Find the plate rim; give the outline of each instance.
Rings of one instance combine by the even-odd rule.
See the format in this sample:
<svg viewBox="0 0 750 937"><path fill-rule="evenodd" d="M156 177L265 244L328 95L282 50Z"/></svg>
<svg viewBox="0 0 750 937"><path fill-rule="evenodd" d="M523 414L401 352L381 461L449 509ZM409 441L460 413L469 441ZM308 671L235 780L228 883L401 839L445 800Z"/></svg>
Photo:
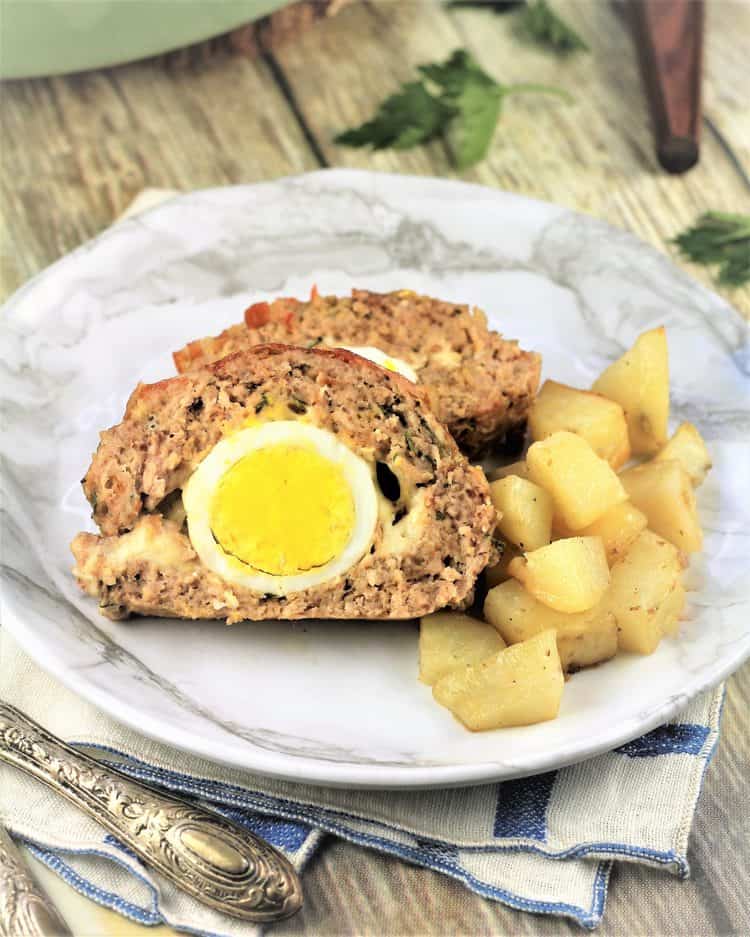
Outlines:
<svg viewBox="0 0 750 937"><path fill-rule="evenodd" d="M38 635L22 621L6 601L3 626L47 673L117 722L160 743L232 768L274 778L320 786L374 789L419 789L469 786L524 777L577 764L622 745L667 722L699 694L717 686L750 658L750 633L734 642L733 653L701 671L701 677L690 684L689 690L670 697L643 717L629 720L577 748L572 755L554 748L535 758L526 754L524 766L492 761L472 762L448 765L406 766L328 761L306 754L294 754L253 747L251 762L241 756L248 751L232 742L194 736L189 730L160 724L159 719L86 680L77 670L54 658ZM596 222L620 235L624 234L661 261L669 264L672 270L748 328L750 326L726 300L691 277L664 254L635 235L597 217L555 203L462 180L337 168L317 170L256 183L204 188L177 194L143 212L143 216L167 210L170 205L205 194L270 187L318 178L378 179L386 186L393 180L407 181L418 188L439 185L455 189L466 188L525 204L531 203L549 210L582 217L587 223ZM7 298L0 309L5 316L26 292L121 227L115 223L34 275Z"/></svg>

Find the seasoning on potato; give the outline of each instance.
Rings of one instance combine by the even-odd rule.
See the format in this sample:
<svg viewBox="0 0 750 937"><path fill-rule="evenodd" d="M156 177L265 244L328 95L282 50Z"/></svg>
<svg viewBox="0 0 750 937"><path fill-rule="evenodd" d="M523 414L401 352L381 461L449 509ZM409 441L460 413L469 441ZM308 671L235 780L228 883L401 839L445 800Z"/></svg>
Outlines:
<svg viewBox="0 0 750 937"><path fill-rule="evenodd" d="M560 662L555 631L547 630L527 640L500 651L478 664L451 671L433 686L433 695L436 701L447 708L468 728L473 731L528 725L553 719L558 715L564 684L564 678Z"/></svg>
<svg viewBox="0 0 750 937"><path fill-rule="evenodd" d="M565 524L575 532L595 521L614 505L627 499L622 483L607 461L598 456L587 441L574 433L559 431L530 447L527 454L527 462L530 480L549 492L553 499L556 513L560 514Z"/></svg>
<svg viewBox="0 0 750 937"><path fill-rule="evenodd" d="M509 566L509 573L521 582L530 594L547 606L561 612L573 613L586 611L596 605L609 585L610 575L602 540L598 537L574 537L556 541L513 560Z"/></svg>
<svg viewBox="0 0 750 937"><path fill-rule="evenodd" d="M633 455L652 455L666 443L669 413L669 374L667 340L664 326L643 333L626 353L606 369L594 383L591 389L620 404L624 409L627 422L631 448Z"/></svg>
<svg viewBox="0 0 750 937"><path fill-rule="evenodd" d="M571 614L556 611L540 602L527 592L518 581L511 579L490 590L484 602L484 616L510 645L526 640L543 631L552 629L556 632L558 649L563 670L568 673L602 662L614 656L618 648L617 625L613 612L601 602L586 612Z"/></svg>
<svg viewBox="0 0 750 937"><path fill-rule="evenodd" d="M664 638L677 635L687 600L682 574L689 553L702 549L702 534L694 493L712 466L710 453L697 427L685 422L667 439L669 400L667 345L663 327L648 331L595 382L592 392L547 380L529 411L530 446L526 458L489 472L491 499L498 513L497 534L503 539L501 559L484 571L485 596L483 606L485 625L458 613L432 615L423 620L420 642L422 679L433 684L433 697L472 731L529 724L556 716L562 692L562 677L606 661L621 652L651 654ZM631 454L651 457L637 466L626 467ZM498 651L489 627L508 646Z"/></svg>
<svg viewBox="0 0 750 937"><path fill-rule="evenodd" d="M477 664L494 653L505 648L506 644L500 633L489 624L459 612L444 611L423 617L420 622L419 648L420 680L430 686L451 671L472 664Z"/></svg>
<svg viewBox="0 0 750 937"><path fill-rule="evenodd" d="M675 460L679 462L690 478L693 487L699 487L703 482L708 472L712 467L712 460L705 443L696 427L688 421L681 424L667 443L654 457L654 461L664 461Z"/></svg>
<svg viewBox="0 0 750 937"><path fill-rule="evenodd" d="M608 461L613 468L617 469L627 462L631 454L627 423L622 406L618 403L594 392L578 389L547 379L530 409L528 422L531 439L538 442L559 431L567 431L579 435L588 442L598 456Z"/></svg>

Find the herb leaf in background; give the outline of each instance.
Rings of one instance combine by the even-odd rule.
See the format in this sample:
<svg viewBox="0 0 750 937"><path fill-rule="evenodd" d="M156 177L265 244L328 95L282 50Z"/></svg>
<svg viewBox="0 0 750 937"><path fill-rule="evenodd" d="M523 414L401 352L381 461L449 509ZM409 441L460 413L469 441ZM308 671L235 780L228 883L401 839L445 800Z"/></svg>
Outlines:
<svg viewBox="0 0 750 937"><path fill-rule="evenodd" d="M455 117L446 127L446 139L456 166L460 171L470 167L485 157L491 143L500 114L503 92L500 87L486 87L473 80L469 80L454 99L457 112Z"/></svg>
<svg viewBox="0 0 750 937"><path fill-rule="evenodd" d="M718 283L727 286L740 286L750 282L750 215L745 215L711 211L701 216L695 225L673 239L683 256L696 263L704 265L719 265Z"/></svg>
<svg viewBox="0 0 750 937"><path fill-rule="evenodd" d="M400 91L383 101L374 117L357 128L347 130L337 136L334 142L354 147L370 146L374 149L392 148L397 149L407 149L430 140L439 134L450 115L443 103L428 92L421 81L404 84Z"/></svg>
<svg viewBox="0 0 750 937"><path fill-rule="evenodd" d="M334 142L355 147L370 146L377 150L386 147L405 149L443 134L455 164L459 169L465 169L482 159L488 150L500 115L502 100L506 95L523 92L556 94L570 101L570 96L560 89L532 84L501 85L482 69L466 50L456 50L445 62L426 64L418 67L423 80L403 85L401 91L384 101L373 119L336 137Z"/></svg>
<svg viewBox="0 0 750 937"><path fill-rule="evenodd" d="M490 144L500 115L501 103L504 92L503 88L480 67L465 50L456 50L446 62L420 66L419 70L423 76L437 86L442 99L450 108L453 116L445 128L446 138L457 168L464 169L479 161L485 156Z"/></svg>
<svg viewBox="0 0 750 937"><path fill-rule="evenodd" d="M453 116L446 128L446 137L458 169L464 169L476 163L485 156L490 144L500 115L503 98L510 94L527 92L556 94L570 101L570 96L560 89L535 84L501 85L485 72L466 50L456 50L446 62L420 66L419 71L429 81L438 86L441 99L451 108Z"/></svg>
<svg viewBox="0 0 750 937"><path fill-rule="evenodd" d="M521 6L525 5L525 0L452 0L447 5L452 8L473 7L488 9L497 14L503 14L511 11Z"/></svg>
<svg viewBox="0 0 750 937"><path fill-rule="evenodd" d="M486 88L500 87L492 77L488 75L465 49L457 49L444 63L434 63L418 66L418 70L422 76L438 86L442 94L448 97L457 97L468 82L474 82Z"/></svg>
<svg viewBox="0 0 750 937"><path fill-rule="evenodd" d="M518 28L519 33L524 37L546 46L560 54L567 55L577 51L588 51L589 47L579 34L572 29L549 5L546 0L534 0L534 2L525 5L519 15Z"/></svg>

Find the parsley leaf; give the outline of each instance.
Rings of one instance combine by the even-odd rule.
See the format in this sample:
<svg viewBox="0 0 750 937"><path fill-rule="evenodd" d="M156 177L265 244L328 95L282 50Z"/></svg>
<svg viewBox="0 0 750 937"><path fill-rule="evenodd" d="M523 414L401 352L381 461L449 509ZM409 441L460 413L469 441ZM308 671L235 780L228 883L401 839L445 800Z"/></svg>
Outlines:
<svg viewBox="0 0 750 937"><path fill-rule="evenodd" d="M465 169L481 160L487 153L500 115L503 98L511 94L522 92L553 93L571 100L567 93L558 89L534 84L501 85L485 72L466 50L456 50L445 63L420 66L419 70L423 76L439 87L442 99L451 110L453 115L446 128L446 137L458 169Z"/></svg>
<svg viewBox="0 0 750 937"><path fill-rule="evenodd" d="M546 0L534 0L534 2L527 4L519 15L518 30L522 36L546 46L563 56L578 51L589 51L588 45L549 5Z"/></svg>
<svg viewBox="0 0 750 937"><path fill-rule="evenodd" d="M683 256L699 264L706 265L719 265L718 282L726 286L740 286L750 282L750 216L738 214L711 211L702 215L694 226L677 236L674 240Z"/></svg>
<svg viewBox="0 0 750 937"><path fill-rule="evenodd" d="M516 8L525 4L525 0L453 0L447 4L452 8L471 7L486 8L497 14L501 14L509 12Z"/></svg>
<svg viewBox="0 0 750 937"><path fill-rule="evenodd" d="M455 100L457 115L449 124L447 130L447 141L457 168L463 170L475 164L485 157L492 140L500 114L503 92L500 87L486 87L476 80L472 79L465 83Z"/></svg>
<svg viewBox="0 0 750 937"><path fill-rule="evenodd" d="M568 100L572 100L567 93L559 89L533 84L501 85L482 69L466 50L457 50L444 62L421 65L418 69L423 80L405 84L401 91L384 101L373 119L336 137L336 142L352 146L372 146L375 150L387 147L405 149L431 139L440 134L445 138L457 169L465 169L482 159L487 153L500 115L503 98L508 95L523 92L556 94Z"/></svg>
<svg viewBox="0 0 750 937"><path fill-rule="evenodd" d="M344 131L335 138L335 142L352 147L370 146L376 150L385 148L406 149L431 140L441 132L450 114L441 100L430 94L422 82L417 81L403 85L401 90L383 101L374 117L360 126Z"/></svg>
<svg viewBox="0 0 750 937"><path fill-rule="evenodd" d="M500 87L496 81L486 73L466 50L458 49L443 63L435 63L418 66L418 70L423 76L437 85L446 96L457 96L468 81L473 81L485 87Z"/></svg>
<svg viewBox="0 0 750 937"><path fill-rule="evenodd" d="M465 50L456 50L446 62L420 66L419 70L424 77L439 87L442 99L451 110L452 116L445 129L447 140L457 168L464 169L476 163L485 156L491 142L500 113L504 89L482 69Z"/></svg>

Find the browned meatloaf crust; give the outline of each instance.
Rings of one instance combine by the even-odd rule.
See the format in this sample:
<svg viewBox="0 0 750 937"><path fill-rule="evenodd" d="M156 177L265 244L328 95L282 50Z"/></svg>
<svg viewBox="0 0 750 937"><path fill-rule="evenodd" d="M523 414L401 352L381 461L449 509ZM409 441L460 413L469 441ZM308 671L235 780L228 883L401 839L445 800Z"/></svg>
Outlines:
<svg viewBox="0 0 750 937"><path fill-rule="evenodd" d="M426 388L435 414L446 424L461 448L472 456L504 443L510 448L520 444L530 403L538 388L541 363L540 355L522 350L515 341L508 341L489 329L483 311L402 290L385 294L353 289L351 297L319 296L314 289L309 302L283 298L270 303L256 303L245 312L245 322L231 327L219 335L194 341L173 355L180 374L247 347L266 342L360 346L374 346L409 363L417 372L420 384Z"/></svg>
<svg viewBox="0 0 750 937"><path fill-rule="evenodd" d="M443 425L432 414L421 391L407 380L346 351L297 348L275 344L250 348L190 373L150 385L140 385L131 397L122 423L105 431L82 485L103 536L81 533L74 540L75 574L83 590L99 598L103 614L121 619L131 613L229 620L280 618L409 618L469 602L477 575L495 556L492 536L496 519L484 473L469 464ZM191 545L180 511L179 489L220 438L264 414L275 420L301 418L333 434L371 465L374 479L379 476L378 463L394 472L399 484L379 496L380 512L371 551L337 579L279 598L229 583L202 565Z"/></svg>

